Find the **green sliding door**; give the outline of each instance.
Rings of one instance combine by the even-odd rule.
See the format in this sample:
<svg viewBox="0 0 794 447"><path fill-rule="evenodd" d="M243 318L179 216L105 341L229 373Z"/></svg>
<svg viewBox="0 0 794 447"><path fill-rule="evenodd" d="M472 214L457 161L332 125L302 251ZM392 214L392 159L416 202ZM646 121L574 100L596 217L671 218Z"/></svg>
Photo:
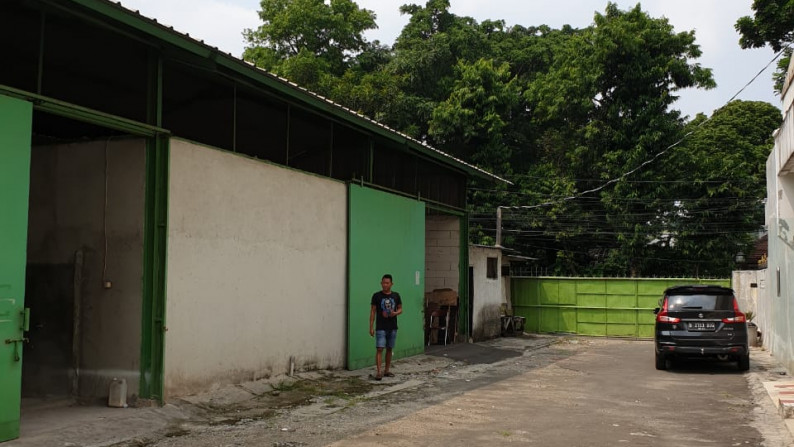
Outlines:
<svg viewBox="0 0 794 447"><path fill-rule="evenodd" d="M20 402L23 341L28 319L24 305L27 235L31 141L32 103L0 95L0 441L18 438L19 434Z"/></svg>
<svg viewBox="0 0 794 447"><path fill-rule="evenodd" d="M349 248L348 355L347 364L349 369L360 369L374 364L375 343L369 334L370 299L373 293L379 291L381 277L388 273L393 275L394 285L392 289L400 294L403 304L403 314L398 317L399 330L393 358L405 357L422 353L424 348L423 318L425 259L425 206L423 202L356 185L349 185Z"/></svg>

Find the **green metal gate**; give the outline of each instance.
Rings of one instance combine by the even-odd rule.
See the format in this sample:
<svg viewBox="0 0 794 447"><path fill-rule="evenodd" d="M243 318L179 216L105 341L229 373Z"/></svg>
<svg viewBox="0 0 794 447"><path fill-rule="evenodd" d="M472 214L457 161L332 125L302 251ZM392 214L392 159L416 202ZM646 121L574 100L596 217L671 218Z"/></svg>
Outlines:
<svg viewBox="0 0 794 447"><path fill-rule="evenodd" d="M665 289L670 286L686 284L709 284L730 287L730 279L694 279L690 278L674 279L600 278L516 277L511 279L511 299L515 315L525 317L525 331L543 333L569 333L585 335L648 338L653 337L655 317L652 311L656 307Z"/></svg>

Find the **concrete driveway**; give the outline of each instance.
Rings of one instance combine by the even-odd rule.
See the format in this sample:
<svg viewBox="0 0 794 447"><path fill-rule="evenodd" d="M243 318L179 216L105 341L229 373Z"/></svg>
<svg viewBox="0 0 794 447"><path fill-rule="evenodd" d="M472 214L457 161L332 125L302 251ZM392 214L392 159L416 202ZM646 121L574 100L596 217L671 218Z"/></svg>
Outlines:
<svg viewBox="0 0 794 447"><path fill-rule="evenodd" d="M734 364L703 361L678 366L670 371L658 371L654 369L652 341L587 340L587 348L551 364L471 391L377 427L362 434L339 441L333 446L368 446L505 445L526 444L542 446L723 446L788 446L791 440L764 391L750 381L752 373L740 374ZM762 365L755 365L755 371L768 369Z"/></svg>
<svg viewBox="0 0 794 447"><path fill-rule="evenodd" d="M749 373L739 373L733 363L702 362L680 365L669 371L656 371L654 365L652 342L564 336L527 335L479 343L431 347L426 354L396 361L393 368L397 376L378 382L366 380L372 369L353 371L316 371L222 388L203 395L191 396L162 408L103 409L91 407L82 411L66 408L23 419L23 437L1 447L117 446L122 447L199 447L440 446L494 446L523 444L547 447L562 446L753 446L780 447L793 445L791 436L767 391L794 383L768 352L753 348ZM329 394L331 385L347 386ZM319 392L312 397L304 394L309 390Z"/></svg>

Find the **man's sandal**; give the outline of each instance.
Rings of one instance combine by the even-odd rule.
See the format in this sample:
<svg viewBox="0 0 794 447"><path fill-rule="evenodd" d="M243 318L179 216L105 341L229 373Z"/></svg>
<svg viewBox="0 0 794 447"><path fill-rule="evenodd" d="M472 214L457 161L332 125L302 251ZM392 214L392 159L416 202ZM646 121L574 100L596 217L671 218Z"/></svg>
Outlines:
<svg viewBox="0 0 794 447"><path fill-rule="evenodd" d="M385 372L383 376L386 377L394 377L395 375L393 373L389 372Z"/></svg>

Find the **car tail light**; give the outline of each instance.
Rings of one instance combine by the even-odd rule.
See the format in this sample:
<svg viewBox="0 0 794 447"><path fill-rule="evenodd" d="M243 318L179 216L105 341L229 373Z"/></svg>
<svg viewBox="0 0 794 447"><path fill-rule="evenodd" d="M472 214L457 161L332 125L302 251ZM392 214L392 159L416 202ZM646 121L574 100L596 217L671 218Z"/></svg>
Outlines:
<svg viewBox="0 0 794 447"><path fill-rule="evenodd" d="M668 316L668 301L666 296L663 303L663 307L656 317L656 321L662 323L676 323L680 322L680 318L672 317Z"/></svg>
<svg viewBox="0 0 794 447"><path fill-rule="evenodd" d="M746 318L745 314L740 311L738 307L738 303L734 296L733 302L734 312L734 317L730 318L723 318L722 321L724 323L746 323Z"/></svg>

